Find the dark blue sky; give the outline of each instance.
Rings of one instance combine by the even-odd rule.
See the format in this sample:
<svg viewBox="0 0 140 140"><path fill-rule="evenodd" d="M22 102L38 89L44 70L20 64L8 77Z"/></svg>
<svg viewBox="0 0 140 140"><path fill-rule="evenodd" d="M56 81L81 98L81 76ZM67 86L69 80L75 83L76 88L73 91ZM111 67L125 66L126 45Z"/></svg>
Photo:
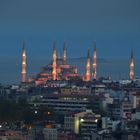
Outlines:
<svg viewBox="0 0 140 140"><path fill-rule="evenodd" d="M28 57L36 58L40 57L47 58L51 57L52 49L52 44L53 40L56 40L57 46L61 54L61 49L63 45L63 41L66 40L68 44L68 53L69 57L73 57L86 56L87 49L91 48L92 51L93 42L95 39L97 43L98 57L105 58L117 58L119 57L124 58L128 58L130 55L130 49L134 48L135 57L139 59L140 53L140 0L0 0L0 49L1 47L0 56L1 59L11 59L14 57L20 59L22 40L26 40L26 45Z"/></svg>

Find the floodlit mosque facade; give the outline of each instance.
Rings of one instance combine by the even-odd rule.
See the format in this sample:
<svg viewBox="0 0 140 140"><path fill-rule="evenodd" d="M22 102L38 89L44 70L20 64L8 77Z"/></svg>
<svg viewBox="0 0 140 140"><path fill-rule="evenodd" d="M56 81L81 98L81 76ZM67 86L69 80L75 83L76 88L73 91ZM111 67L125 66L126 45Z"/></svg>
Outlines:
<svg viewBox="0 0 140 140"><path fill-rule="evenodd" d="M47 66L43 67L40 73L39 73L33 78L26 79L26 54L25 43L23 43L22 56L22 66L21 77L22 77L21 81L22 83L31 82L35 82L35 85L42 85L46 84L47 81L57 81L68 80L78 78L84 79L83 80L88 82L92 80L96 80L97 74L96 70L97 68L96 48L96 43L94 43L94 49L92 59L93 59L92 70L92 75L91 72L91 67L90 54L88 49L87 60L85 67L85 76L82 76L78 74L78 71L76 66L72 66L67 63L67 54L66 43L64 43L63 54L63 56L61 57L57 57L57 54L56 45L54 41L53 46L53 53L52 62L50 62ZM130 66L130 72L129 76L131 81L135 80L134 79L134 59L133 50L131 51Z"/></svg>
<svg viewBox="0 0 140 140"><path fill-rule="evenodd" d="M63 52L63 57L58 59L55 45L55 41L54 43L53 48L53 57L52 62L45 67L43 67L42 71L37 75L35 81L36 85L44 84L48 81L51 80L55 81L56 80L70 80L68 79L79 77L77 69L77 67L69 65L68 63L67 65L67 56L66 45L64 45Z"/></svg>

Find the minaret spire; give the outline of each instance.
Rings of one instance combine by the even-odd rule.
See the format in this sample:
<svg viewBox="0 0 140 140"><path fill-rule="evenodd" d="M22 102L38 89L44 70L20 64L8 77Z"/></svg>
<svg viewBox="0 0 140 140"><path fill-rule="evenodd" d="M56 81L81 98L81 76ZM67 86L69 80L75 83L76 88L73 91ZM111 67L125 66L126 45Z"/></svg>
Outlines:
<svg viewBox="0 0 140 140"><path fill-rule="evenodd" d="M67 54L66 46L66 42L64 42L63 53L63 63L66 64Z"/></svg>
<svg viewBox="0 0 140 140"><path fill-rule="evenodd" d="M96 60L97 62L96 57L96 42L94 42L94 46L93 59L93 66L92 64L93 69L93 73L92 74L93 80L96 80L97 73L96 72L97 67Z"/></svg>
<svg viewBox="0 0 140 140"><path fill-rule="evenodd" d="M22 80L20 81L25 82L26 82L26 55L25 42L23 42L22 55L22 73L21 71L22 76Z"/></svg>
<svg viewBox="0 0 140 140"><path fill-rule="evenodd" d="M86 81L90 81L90 54L88 49L87 59L86 70L86 75L85 79Z"/></svg>
<svg viewBox="0 0 140 140"><path fill-rule="evenodd" d="M52 76L53 80L56 80L57 78L57 73L56 69L57 63L56 65L57 58L55 45L55 41L53 44L53 61L52 68L53 66Z"/></svg>
<svg viewBox="0 0 140 140"><path fill-rule="evenodd" d="M130 80L133 80L134 78L134 58L133 49L131 49L131 53L130 64L130 72L129 77L130 75Z"/></svg>

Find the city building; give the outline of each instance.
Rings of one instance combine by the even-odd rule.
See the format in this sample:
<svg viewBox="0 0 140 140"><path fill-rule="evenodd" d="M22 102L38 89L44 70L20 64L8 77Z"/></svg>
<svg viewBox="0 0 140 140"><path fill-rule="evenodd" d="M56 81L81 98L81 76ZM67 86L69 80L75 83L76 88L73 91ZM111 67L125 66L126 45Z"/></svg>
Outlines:
<svg viewBox="0 0 140 140"><path fill-rule="evenodd" d="M71 87L67 87L61 88L61 94L77 94L75 95L79 94L81 95L84 94L82 95L87 94L85 95L91 94L91 88L85 87L73 86Z"/></svg>
<svg viewBox="0 0 140 140"><path fill-rule="evenodd" d="M140 96L139 92L130 92L129 95L130 93L130 98L132 102L133 106L133 108L140 108Z"/></svg>
<svg viewBox="0 0 140 140"><path fill-rule="evenodd" d="M43 131L44 136L44 140L57 140L57 129L55 128L44 128Z"/></svg>
<svg viewBox="0 0 140 140"><path fill-rule="evenodd" d="M84 111L88 108L90 107L94 108L94 109L97 113L99 110L103 110L104 107L102 106L104 105L103 101L107 99L106 98L104 95L82 94L65 94L57 93L54 93L50 94L46 94L41 96L37 101L32 99L32 96L29 102L30 105L35 106L45 105L46 106L53 109L54 111L58 111L62 113L75 112L75 111L78 112ZM33 97L34 99L34 96Z"/></svg>
<svg viewBox="0 0 140 140"><path fill-rule="evenodd" d="M108 129L112 131L116 131L118 126L121 122L120 120L112 120L108 117L102 117L102 129Z"/></svg>
<svg viewBox="0 0 140 140"><path fill-rule="evenodd" d="M87 111L76 113L67 113L69 114L65 115L64 120L64 124L65 130L73 132L78 135L83 139L88 139L86 140L90 139L89 140L91 139L91 133L92 131L97 129L98 121L99 120L101 116L94 113L90 110L85 110Z"/></svg>
<svg viewBox="0 0 140 140"><path fill-rule="evenodd" d="M119 120L123 119L121 118L129 120L131 119L132 111L132 103L129 98L130 97L124 97L124 99L122 101L118 100L114 100L113 104L109 104L108 107L108 112L110 117L114 119L118 120L121 119Z"/></svg>
<svg viewBox="0 0 140 140"><path fill-rule="evenodd" d="M0 133L0 140L34 140L34 135L30 133L27 132L25 133L21 131L13 130L2 130L1 128Z"/></svg>

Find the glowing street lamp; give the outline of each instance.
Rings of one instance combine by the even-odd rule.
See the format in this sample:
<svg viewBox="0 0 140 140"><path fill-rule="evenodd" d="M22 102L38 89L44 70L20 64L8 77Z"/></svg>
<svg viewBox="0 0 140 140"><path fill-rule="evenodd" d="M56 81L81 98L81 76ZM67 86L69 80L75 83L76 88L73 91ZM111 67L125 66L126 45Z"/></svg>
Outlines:
<svg viewBox="0 0 140 140"><path fill-rule="evenodd" d="M81 117L80 122L84 122L84 118L83 120Z"/></svg>

